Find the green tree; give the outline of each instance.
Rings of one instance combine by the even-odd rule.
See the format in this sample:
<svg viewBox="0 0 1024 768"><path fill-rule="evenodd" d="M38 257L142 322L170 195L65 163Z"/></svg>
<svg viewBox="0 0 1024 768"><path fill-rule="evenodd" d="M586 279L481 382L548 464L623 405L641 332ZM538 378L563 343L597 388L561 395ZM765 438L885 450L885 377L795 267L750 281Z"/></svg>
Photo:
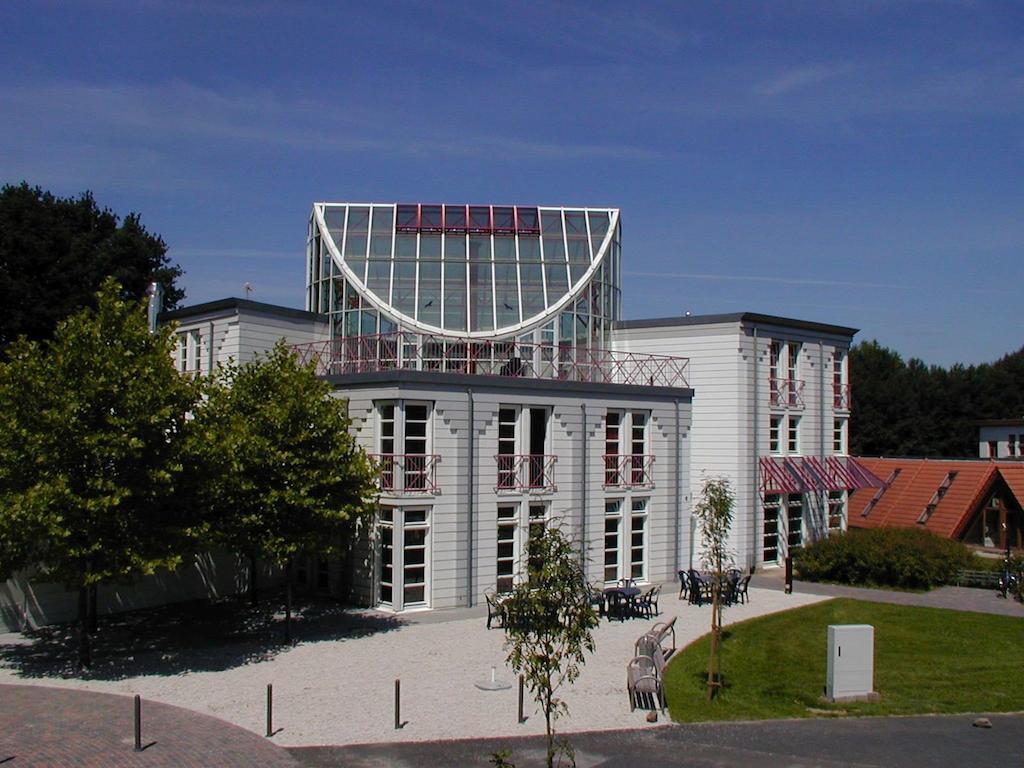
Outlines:
<svg viewBox="0 0 1024 768"><path fill-rule="evenodd" d="M82 308L96 306L95 295L106 277L112 276L120 282L123 298L141 300L150 282L157 281L165 287L165 308L174 308L184 297L184 291L175 284L183 271L168 261L164 240L146 230L137 214L131 213L122 220L108 209L101 209L88 191L75 198L60 198L24 183L0 188L0 352L22 334L33 340L50 339L59 321Z"/></svg>
<svg viewBox="0 0 1024 768"><path fill-rule="evenodd" d="M720 661L721 628L723 603L722 591L727 569L733 565L732 555L727 545L734 513L734 496L727 478L711 478L705 480L700 500L694 510L700 526L703 565L711 574L712 609L711 616L711 637L707 684L708 688L708 700L712 699L721 684Z"/></svg>
<svg viewBox="0 0 1024 768"><path fill-rule="evenodd" d="M58 325L53 339L42 343L22 339L9 346L9 361L0 364L0 555L6 557L0 571L38 564L44 576L79 591L80 636L79 664L90 665L89 595L99 584L132 580L159 567L176 565L190 522L175 505L174 488L180 469L180 438L187 414L198 398L197 384L176 372L171 355L175 342L170 327L151 335L142 303L122 300L120 285L108 278L97 295L97 309L84 309Z"/></svg>
<svg viewBox="0 0 1024 768"><path fill-rule="evenodd" d="M929 366L915 357L905 362L896 352L871 341L856 345L849 354L853 397L851 420L851 452L855 455L946 457L977 457L978 420L1016 418L1024 415L1024 348L993 363L974 366L954 365L948 368Z"/></svg>
<svg viewBox="0 0 1024 768"><path fill-rule="evenodd" d="M592 631L598 624L598 617L590 603L588 590L578 556L568 539L553 525L531 536L525 566L529 569L530 579L517 585L504 603L507 660L514 670L525 678L525 682L544 712L547 738L547 766L553 766L556 753L554 723L559 716L568 712L567 704L557 695L561 685L576 681L585 662L585 653L595 649Z"/></svg>
<svg viewBox="0 0 1024 768"><path fill-rule="evenodd" d="M331 387L316 376L312 366L301 366L282 340L266 355L244 365L223 365L206 387L206 399L188 426L188 460L194 484L192 494L208 523L208 541L247 556L254 567L257 559L285 568L287 597L286 640L291 640L291 568L294 557L304 553L333 554L341 548L354 520L373 514L377 493L375 467L351 435L346 401L331 396Z"/></svg>

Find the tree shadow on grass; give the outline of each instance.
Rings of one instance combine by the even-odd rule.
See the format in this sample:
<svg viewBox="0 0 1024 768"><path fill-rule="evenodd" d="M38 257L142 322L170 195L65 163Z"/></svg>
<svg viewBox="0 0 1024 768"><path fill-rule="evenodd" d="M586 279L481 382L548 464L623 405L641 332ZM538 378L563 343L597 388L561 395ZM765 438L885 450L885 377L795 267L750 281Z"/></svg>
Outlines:
<svg viewBox="0 0 1024 768"><path fill-rule="evenodd" d="M0 665L25 678L76 678L86 680L115 680L148 675L176 675L184 672L217 671L268 661L291 646L284 642L284 609L282 596L269 592L255 608L239 598L185 603L101 617L92 640L93 667L80 672L77 668L78 627L76 623L45 626L26 634L16 642L0 643ZM293 644L346 640L399 629L407 624L399 618L368 610L349 607L328 599L300 597L294 601L292 625Z"/></svg>

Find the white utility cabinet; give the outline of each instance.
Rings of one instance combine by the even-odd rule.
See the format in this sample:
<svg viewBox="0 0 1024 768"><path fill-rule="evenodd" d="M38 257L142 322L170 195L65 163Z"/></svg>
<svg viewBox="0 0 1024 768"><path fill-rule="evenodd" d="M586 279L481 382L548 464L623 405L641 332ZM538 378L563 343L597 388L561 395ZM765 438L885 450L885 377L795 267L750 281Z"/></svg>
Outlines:
<svg viewBox="0 0 1024 768"><path fill-rule="evenodd" d="M827 632L827 670L826 697L833 701L848 700L862 698L873 698L874 628L870 625L829 625Z"/></svg>

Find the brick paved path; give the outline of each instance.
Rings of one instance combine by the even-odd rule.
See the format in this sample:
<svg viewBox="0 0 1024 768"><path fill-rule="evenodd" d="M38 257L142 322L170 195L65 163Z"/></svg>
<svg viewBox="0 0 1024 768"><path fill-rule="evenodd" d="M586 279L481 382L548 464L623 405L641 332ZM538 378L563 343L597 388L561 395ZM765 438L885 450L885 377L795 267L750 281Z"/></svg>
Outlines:
<svg viewBox="0 0 1024 768"><path fill-rule="evenodd" d="M134 751L133 701L132 697L38 686L0 685L0 768L95 766L99 768L155 768L164 766L294 768L298 765L285 751L258 735L218 719L173 706L142 700L142 745L147 746L140 754Z"/></svg>

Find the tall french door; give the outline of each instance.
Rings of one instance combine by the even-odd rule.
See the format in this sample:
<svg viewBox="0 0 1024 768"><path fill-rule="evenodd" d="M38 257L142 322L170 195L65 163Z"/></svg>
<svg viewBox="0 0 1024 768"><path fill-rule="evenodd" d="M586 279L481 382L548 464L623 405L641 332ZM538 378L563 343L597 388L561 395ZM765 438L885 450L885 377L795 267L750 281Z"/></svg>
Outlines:
<svg viewBox="0 0 1024 768"><path fill-rule="evenodd" d="M378 511L377 532L377 604L397 611L415 608L425 608L430 606L430 538L429 509L422 507L383 507Z"/></svg>

